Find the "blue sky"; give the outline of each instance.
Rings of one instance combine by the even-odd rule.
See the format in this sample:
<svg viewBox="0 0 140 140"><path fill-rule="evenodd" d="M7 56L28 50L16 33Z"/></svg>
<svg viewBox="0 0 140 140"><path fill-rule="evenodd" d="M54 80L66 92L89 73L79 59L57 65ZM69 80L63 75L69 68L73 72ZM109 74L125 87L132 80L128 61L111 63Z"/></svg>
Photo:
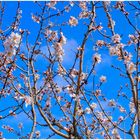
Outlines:
<svg viewBox="0 0 140 140"><path fill-rule="evenodd" d="M123 79L119 76L119 72L111 68L111 65L114 64L120 67L124 67L122 63L118 61L116 57L110 57L108 51L104 48L99 51L103 59L101 64L96 66L96 73L95 82L99 83L99 78L102 74L107 76L107 82L102 87L103 92L108 99L116 98L118 89L119 89L120 85L125 85L129 80ZM84 37L84 34L87 28L82 22L89 22L86 18L85 20L79 20L79 23L77 27L72 27L66 26L62 27L62 30L67 39L67 43L64 47L65 53L63 64L67 69L71 67L71 63L74 59L74 55L76 50L78 46L80 46L82 41ZM21 2L22 15L20 29L26 29L30 30L29 41L31 45L34 43L37 33L39 26L38 24L34 22L31 18L31 13L40 12L40 9L32 2ZM128 35L134 33L133 27L128 26L127 22L122 14L118 9L111 11L113 19L116 24L115 28L115 32L122 35L122 43L126 44L128 40ZM95 53L93 49L94 45L97 40L101 40L105 39L96 32L93 33L93 38L88 40L85 48L84 61L84 72L89 72L92 62L92 55ZM9 118L4 120L0 120L0 126L4 124L11 124L12 127L17 128L18 122L23 122L24 126L24 131L25 135L29 131L31 123L27 117L22 113L14 118ZM6 2L6 10L4 16L3 28L4 28L10 25L16 12L17 2ZM62 17L52 18L52 22L60 23L63 21L67 22L70 16L78 17L80 10L75 6L70 13L65 13ZM97 9L97 13L96 22L98 24L102 23L100 24L105 28L102 30L106 30L110 35L110 31L107 28L107 21L105 13L101 9ZM35 66L40 67L40 71L42 71L46 68L47 64L42 58L38 58L38 61ZM6 106L11 105L11 100L9 96L8 99L2 99L0 103L0 108ZM45 138L50 132L50 130L38 127L37 130L41 130L41 138ZM4 131L4 138L15 138L15 135L8 133L0 127L0 131ZM134 17L134 13L133 10L130 14L130 19L135 23L140 22L139 18L136 20ZM126 105L128 110L128 103L127 105L123 98L118 101L124 108ZM62 9L63 7L67 2L61 2L57 5L58 9ZM64 82L62 81L60 77L56 77L56 82L63 86ZM113 115L115 120L117 120L120 111L116 110ZM131 93L124 86L123 92L127 93L128 96L131 97ZM41 49L47 53L45 46L45 41L43 41ZM92 83L89 82L87 89L91 89ZM125 126L130 125L128 121L126 121ZM22 43L23 51L24 49L24 40ZM40 85L43 81L41 79L38 84ZM58 118L57 112L54 111L55 114ZM132 45L129 50L133 50ZM53 138L61 138L59 136ZM130 10L130 7L125 8ZM2 45L0 50L3 50ZM38 121L43 122L43 119ZM112 2L113 5L116 2ZM93 78L91 77L90 81ZM139 26L139 24L136 25Z"/></svg>

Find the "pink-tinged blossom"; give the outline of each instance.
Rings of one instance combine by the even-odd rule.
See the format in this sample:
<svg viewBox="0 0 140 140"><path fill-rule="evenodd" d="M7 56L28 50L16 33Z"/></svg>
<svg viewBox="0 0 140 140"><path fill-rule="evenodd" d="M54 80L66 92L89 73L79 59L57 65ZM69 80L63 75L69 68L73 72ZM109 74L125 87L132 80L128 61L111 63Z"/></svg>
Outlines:
<svg viewBox="0 0 140 140"><path fill-rule="evenodd" d="M56 9L55 6L57 3L57 1L51 1L45 5L49 7L49 8Z"/></svg>
<svg viewBox="0 0 140 140"><path fill-rule="evenodd" d="M102 75L100 78L100 82L103 82L101 83L106 82L106 76Z"/></svg>
<svg viewBox="0 0 140 140"><path fill-rule="evenodd" d="M61 62L63 61L64 49L63 51L62 44L57 42L58 43L55 43L54 47L55 51L55 55L57 60Z"/></svg>
<svg viewBox="0 0 140 140"><path fill-rule="evenodd" d="M117 55L116 54L116 48L114 47L110 47L109 50L111 56Z"/></svg>
<svg viewBox="0 0 140 140"><path fill-rule="evenodd" d="M118 43L120 44L116 44L114 47L110 47L109 50L111 56L113 56L117 55L118 56L118 60L122 60L121 47L122 49L125 45L121 43Z"/></svg>
<svg viewBox="0 0 140 140"><path fill-rule="evenodd" d="M10 36L10 39L12 43L12 46L14 46L18 48L21 40L21 35L20 35L17 33L12 32Z"/></svg>
<svg viewBox="0 0 140 140"><path fill-rule="evenodd" d="M133 57L131 53L125 53L124 58L126 63L130 62L132 58Z"/></svg>
<svg viewBox="0 0 140 140"><path fill-rule="evenodd" d="M100 96L101 94L101 90L96 90L95 93L96 96Z"/></svg>
<svg viewBox="0 0 140 140"><path fill-rule="evenodd" d="M74 89L73 86L68 85L66 88L66 90L69 91L67 92L71 94L74 93Z"/></svg>
<svg viewBox="0 0 140 140"><path fill-rule="evenodd" d="M85 1L80 1L79 3L79 7L84 11L88 10L87 9L87 5L86 7L87 2Z"/></svg>
<svg viewBox="0 0 140 140"><path fill-rule="evenodd" d="M120 136L116 128L115 127L112 131L112 135L113 135L115 139L120 139Z"/></svg>
<svg viewBox="0 0 140 140"><path fill-rule="evenodd" d="M120 106L119 107L120 112L125 113L126 111L126 109L124 107Z"/></svg>
<svg viewBox="0 0 140 140"><path fill-rule="evenodd" d="M103 118L103 113L98 111L96 111L97 117L99 118Z"/></svg>
<svg viewBox="0 0 140 140"><path fill-rule="evenodd" d="M121 38L119 34L115 34L112 38L113 43L120 43Z"/></svg>
<svg viewBox="0 0 140 140"><path fill-rule="evenodd" d="M74 79L77 75L78 77L79 71L75 69L74 69L72 69L70 73L70 74Z"/></svg>
<svg viewBox="0 0 140 140"><path fill-rule="evenodd" d="M64 128L65 130L69 132L70 131L69 128L65 127Z"/></svg>
<svg viewBox="0 0 140 140"><path fill-rule="evenodd" d="M105 43L103 40L97 40L96 44L97 46L101 47L106 44Z"/></svg>
<svg viewBox="0 0 140 140"><path fill-rule="evenodd" d="M88 18L91 12L85 11L84 11L79 14L79 18L82 19Z"/></svg>
<svg viewBox="0 0 140 140"><path fill-rule="evenodd" d="M61 76L66 74L66 72L65 68L59 65L58 68L58 75L60 75Z"/></svg>
<svg viewBox="0 0 140 140"><path fill-rule="evenodd" d="M96 29L100 31L101 29L102 31L103 27L100 23L100 25L96 26Z"/></svg>
<svg viewBox="0 0 140 140"><path fill-rule="evenodd" d="M20 95L20 99L24 99L26 108L29 104L30 106L32 102L32 98L29 96L23 96L21 97Z"/></svg>
<svg viewBox="0 0 140 140"><path fill-rule="evenodd" d="M55 50L55 54L57 61L62 62L63 60L64 51L63 47L66 43L67 39L66 38L63 34L64 33L60 32L60 37L59 41L54 44L53 46Z"/></svg>
<svg viewBox="0 0 140 140"><path fill-rule="evenodd" d="M136 65L132 62L130 62L127 66L127 68L129 72L130 73L134 73L132 72L136 71Z"/></svg>
<svg viewBox="0 0 140 140"><path fill-rule="evenodd" d="M54 40L57 40L58 36L58 35L57 31L49 31L52 33L49 34L48 41L50 42ZM47 32L46 33L47 35Z"/></svg>
<svg viewBox="0 0 140 140"><path fill-rule="evenodd" d="M136 36L129 34L129 38L130 38L132 43L137 44L138 42L138 40Z"/></svg>
<svg viewBox="0 0 140 140"><path fill-rule="evenodd" d="M75 17L71 16L70 15L69 24L71 26L76 26L78 23L78 21Z"/></svg>
<svg viewBox="0 0 140 140"><path fill-rule="evenodd" d="M31 105L32 101L32 98L29 96L25 96L24 100L25 98L25 106L28 107L26 106Z"/></svg>
<svg viewBox="0 0 140 140"><path fill-rule="evenodd" d="M96 63L101 63L101 55L97 53L96 52L93 56L93 61Z"/></svg>

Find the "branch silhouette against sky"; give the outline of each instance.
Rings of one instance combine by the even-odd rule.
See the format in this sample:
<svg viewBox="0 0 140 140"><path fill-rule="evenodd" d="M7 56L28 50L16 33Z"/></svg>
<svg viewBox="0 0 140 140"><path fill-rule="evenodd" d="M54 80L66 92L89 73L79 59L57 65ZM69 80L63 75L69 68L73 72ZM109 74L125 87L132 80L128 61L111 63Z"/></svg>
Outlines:
<svg viewBox="0 0 140 140"><path fill-rule="evenodd" d="M16 1L11 1L7 2L3 1L0 4L0 138L25 139L42 138L46 139L53 138L57 139L61 138L72 139L131 139L140 139L140 56L140 46L139 42L140 38L140 1L126 1L50 1L38 1L30 2L24 1L20 2Z"/></svg>

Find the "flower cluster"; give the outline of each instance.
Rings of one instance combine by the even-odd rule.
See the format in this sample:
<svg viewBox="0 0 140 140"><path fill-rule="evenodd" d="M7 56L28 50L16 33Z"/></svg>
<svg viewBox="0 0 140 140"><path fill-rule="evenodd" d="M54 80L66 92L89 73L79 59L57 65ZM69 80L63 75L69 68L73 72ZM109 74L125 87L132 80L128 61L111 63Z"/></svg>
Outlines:
<svg viewBox="0 0 140 140"><path fill-rule="evenodd" d="M30 106L32 102L32 98L29 96L20 96L20 99L24 99L25 103L26 108L29 104Z"/></svg>
<svg viewBox="0 0 140 140"><path fill-rule="evenodd" d="M131 35L130 33L129 37L131 41L129 42L132 43L137 44L138 42L138 40L136 36L135 35Z"/></svg>
<svg viewBox="0 0 140 140"><path fill-rule="evenodd" d="M56 40L57 40L58 36L58 35L57 31L53 31L49 29L46 29L45 32L45 36L49 42Z"/></svg>
<svg viewBox="0 0 140 140"><path fill-rule="evenodd" d="M21 35L20 35L17 33L12 32L10 36L6 39L3 45L4 45L6 53L8 57L11 57L16 54L16 48L18 48L21 41Z"/></svg>
<svg viewBox="0 0 140 140"><path fill-rule="evenodd" d="M70 75L74 78L79 75L79 71L75 69L72 69L70 73ZM82 81L82 80L86 79L87 75L87 73L82 72L80 75L80 81Z"/></svg>
<svg viewBox="0 0 140 140"><path fill-rule="evenodd" d="M93 111L91 110L95 110L97 108L97 104L93 102L90 106L90 109L88 106L85 110L85 111L88 115L89 114Z"/></svg>
<svg viewBox="0 0 140 140"><path fill-rule="evenodd" d="M118 60L122 60L122 57L121 50L125 45L121 43L116 44L115 46L111 47L109 47L110 55L113 56L118 56Z"/></svg>
<svg viewBox="0 0 140 140"><path fill-rule="evenodd" d="M64 45L66 44L66 38L61 31L60 36L60 40L57 42L56 42L54 46L56 59L60 62L62 62L64 53L63 46Z"/></svg>
<svg viewBox="0 0 140 140"><path fill-rule="evenodd" d="M132 100L129 104L129 106L131 113L135 113L135 106L133 101Z"/></svg>

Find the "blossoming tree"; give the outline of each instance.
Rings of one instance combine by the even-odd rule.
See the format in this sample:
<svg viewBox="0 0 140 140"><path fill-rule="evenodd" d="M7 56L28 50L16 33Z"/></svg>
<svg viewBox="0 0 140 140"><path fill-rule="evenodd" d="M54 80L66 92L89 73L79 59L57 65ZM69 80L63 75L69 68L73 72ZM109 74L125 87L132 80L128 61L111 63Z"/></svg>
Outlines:
<svg viewBox="0 0 140 140"><path fill-rule="evenodd" d="M0 2L0 39L1 41L0 54L0 122L1 126L0 131L0 138L68 138L66 139L76 138L80 139L100 138L116 139L123 138L140 138L140 117L139 96L140 86L139 88L140 78L140 47L139 42L140 38L139 15L140 15L139 2L101 2L97 1L87 2L60 2L53 1L49 2ZM12 18L11 23L7 22L11 17L11 13L15 14ZM13 5L16 9L9 9L8 5ZM18 117L23 118L19 121ZM29 120L28 124L25 123ZM10 120L16 120L13 122Z"/></svg>

